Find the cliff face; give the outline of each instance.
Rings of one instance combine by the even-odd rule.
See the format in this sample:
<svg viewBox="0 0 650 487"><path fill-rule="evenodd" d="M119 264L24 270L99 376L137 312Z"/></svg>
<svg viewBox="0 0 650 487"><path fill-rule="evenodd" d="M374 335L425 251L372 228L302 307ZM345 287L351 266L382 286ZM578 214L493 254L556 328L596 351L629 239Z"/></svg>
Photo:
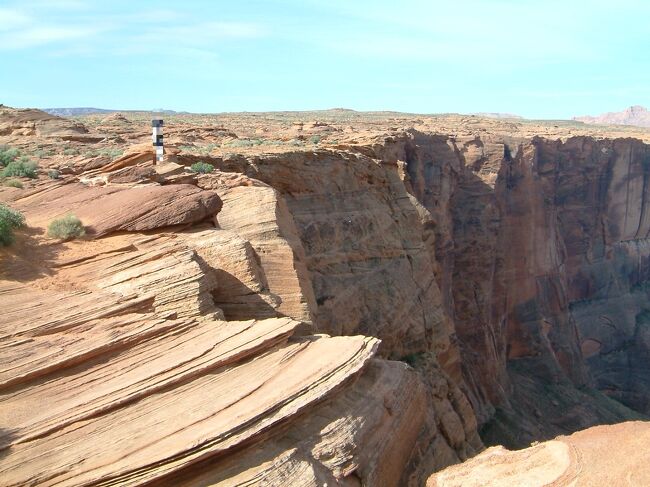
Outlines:
<svg viewBox="0 0 650 487"><path fill-rule="evenodd" d="M600 140L582 137L561 141L493 136L452 137L411 131L340 147L346 151L324 151L217 160L226 171L242 172L273 187L286 203L298 235L316 306L313 315L316 328L335 335L361 333L382 338L381 352L387 357L406 359L424 371L430 359L470 402L486 441L516 446L594 424L637 416L607 396L647 415L648 382L643 371L647 364L647 292L646 207L647 145L632 139ZM462 422L475 422L464 406L453 409Z"/></svg>
<svg viewBox="0 0 650 487"><path fill-rule="evenodd" d="M247 483L318 485L421 485L428 474L481 452L482 441L516 447L602 422L615 422L650 413L648 367L650 359L650 218L647 206L650 148L638 140L577 137L561 141L492 133L451 136L428 131L389 129L322 148L198 156L172 147L167 166L151 166L151 153L135 149L116 161L63 162L64 178L27 181L25 189L0 188L1 200L24 212L28 222L13 247L0 250L0 344L7 352L0 361L0 471L10 485L56 482L70 485L102 479L133 485L227 485ZM86 224L87 238L73 242L56 242L43 237L47 222L72 210ZM215 172L198 176L186 168L198 159L215 165ZM47 401L51 407L35 410L28 405Z"/></svg>
<svg viewBox="0 0 650 487"><path fill-rule="evenodd" d="M510 137L450 137L412 131L341 147L346 150L219 160L224 170L244 173L273 187L285 201L296 228L316 305L313 318L316 328L335 335L361 333L382 338L381 352L388 357L405 359L425 371L430 359L471 403L486 440L515 446L601 422L610 422L637 416L607 396L647 415L647 344L644 283L647 279L645 188L647 145L632 139L602 140L575 138L564 142ZM474 417L457 404L453 409L461 422L474 424Z"/></svg>
<svg viewBox="0 0 650 487"><path fill-rule="evenodd" d="M648 182L650 175L650 147L635 140L596 141L576 138L565 145L537 142L539 163L548 185L555 183L555 201L561 212L558 216L558 226L565 248L567 291L571 318L575 320L579 334L582 353L597 388L630 407L645 414L650 414L650 379L647 375L649 352L648 316L649 300L648 289L650 248L648 244L650 229Z"/></svg>
<svg viewBox="0 0 650 487"><path fill-rule="evenodd" d="M278 215L283 215L284 206L292 218L282 217L284 221L291 221L290 229L285 225L281 233L288 235L298 267L301 271L302 288L314 296L312 322L315 329L334 335L364 334L381 338L380 354L387 358L404 360L416 366L425 385L428 409L433 412L429 428L422 431L416 454L420 471L464 459L481 448L475 415L466 396L458 386L463 383L460 356L453 325L445 311L437 281L431 215L405 188L400 165L395 161L380 160L348 151L320 151L311 153L300 152L249 158L237 157L215 162L225 171L242 174L273 187L276 199L285 203L278 206ZM206 175L200 178L198 184L213 187L210 181L223 176ZM240 193L253 189L239 188Z"/></svg>
<svg viewBox="0 0 650 487"><path fill-rule="evenodd" d="M518 446L527 440L602 421L611 421L621 413L617 404L588 392L591 385L641 413L648 414L647 343L647 293L645 289L648 277L647 212L648 145L632 139L598 141L585 137L559 141L494 138L446 138L414 133L396 144L399 156L406 161L406 184L436 220L436 258L440 267L438 278L441 289L449 290L443 301L461 342L464 375L469 394L488 441L505 441ZM519 432L511 432L507 417L517 418Z"/></svg>

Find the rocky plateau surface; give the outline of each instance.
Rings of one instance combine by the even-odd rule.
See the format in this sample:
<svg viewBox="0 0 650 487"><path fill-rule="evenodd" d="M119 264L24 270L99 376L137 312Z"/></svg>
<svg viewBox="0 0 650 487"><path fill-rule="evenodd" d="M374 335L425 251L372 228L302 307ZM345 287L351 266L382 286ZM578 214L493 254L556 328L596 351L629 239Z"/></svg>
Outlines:
<svg viewBox="0 0 650 487"><path fill-rule="evenodd" d="M550 467L539 482L561 480L577 470L571 448L584 442L579 435L510 453L486 444L516 449L601 424L647 419L650 414L650 134L638 128L593 128L569 122L538 123L461 116L433 117L341 111L211 116L171 115L165 119L166 161L154 166L146 114L89 115L72 121L40 112L1 107L0 141L39 161L38 178L22 178L22 187L0 187L0 200L27 217L13 244L0 250L0 485L425 485L459 485L470 480L465 465L519 472L541 463ZM71 212L80 218L86 230L84 237L66 242L46 237L48 223ZM599 454L578 447L586 472ZM646 428L639 422L617 426L616 437L625 437L624 428ZM190 169L199 161L215 168L204 175ZM431 477L432 473L479 455L473 461Z"/></svg>

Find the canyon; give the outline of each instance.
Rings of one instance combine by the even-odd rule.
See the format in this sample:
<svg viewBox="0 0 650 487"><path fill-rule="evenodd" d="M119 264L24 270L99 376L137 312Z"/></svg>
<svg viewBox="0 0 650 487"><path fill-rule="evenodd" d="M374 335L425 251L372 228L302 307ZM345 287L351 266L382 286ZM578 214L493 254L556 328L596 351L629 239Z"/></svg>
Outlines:
<svg viewBox="0 0 650 487"><path fill-rule="evenodd" d="M345 111L207 115L171 114L165 116L166 163L154 166L149 138L150 114L90 114L70 120L36 111L0 107L0 142L39 160L39 177L23 180L23 188L0 187L0 200L27 217L13 244L0 250L0 478L3 485L471 485L468 475L497 456L508 466L540 461L557 470L539 482L564 482L575 464L566 445L589 443L571 433L597 436L606 423L623 443L633 430L646 432L650 412L650 131L639 127L597 127L574 122L540 122L455 115L433 116ZM46 237L50 221L70 212L81 218L87 235L67 242ZM625 468L649 481L643 456L630 454ZM588 473L602 452L584 453L580 470ZM199 161L215 168L205 175L190 170ZM46 169L57 170L61 177L47 178Z"/></svg>

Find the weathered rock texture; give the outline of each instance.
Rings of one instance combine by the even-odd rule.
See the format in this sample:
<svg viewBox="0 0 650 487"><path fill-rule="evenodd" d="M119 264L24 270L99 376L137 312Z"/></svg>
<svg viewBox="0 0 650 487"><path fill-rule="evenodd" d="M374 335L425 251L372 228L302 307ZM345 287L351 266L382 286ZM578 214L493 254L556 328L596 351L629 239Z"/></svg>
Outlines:
<svg viewBox="0 0 650 487"><path fill-rule="evenodd" d="M492 447L464 464L449 468L431 477L427 483L427 487L463 487L524 485L528 487L550 486L554 487L569 486L583 487L616 485L638 486L650 484L650 465L647 460L647 445L650 440L650 424L641 422L630 422L611 426L599 426L564 437L560 437L517 452L508 451L502 447Z"/></svg>
<svg viewBox="0 0 650 487"><path fill-rule="evenodd" d="M472 403L489 441L501 441L520 446L534 439L627 416L624 409L600 396L585 398L591 385L646 415L648 351L644 331L644 313L649 299L643 285L648 279L645 181L649 177L648 146L632 139L598 141L583 137L554 142L538 138L518 140L491 136L466 138L440 137L412 132L405 138L382 148L379 155L386 159L392 152L405 162L405 180L410 190L431 213L436 224L436 258L440 267L438 277L446 310L453 320L461 345L465 380ZM517 418L514 433L507 417Z"/></svg>
<svg viewBox="0 0 650 487"><path fill-rule="evenodd" d="M346 145L346 152L324 151L214 160L222 169L246 174L273 187L282 194L293 217L311 275L317 308L314 318L318 328L333 334L363 333L383 338L381 352L390 357L408 359L425 368L418 355L438 363L469 398L487 440L515 446L595 424L640 416L596 391L594 387L642 414L647 414L647 341L644 334L644 310L649 298L642 285L647 280L645 211L646 145L633 139L599 140L584 137L558 141L490 136L454 137L411 132ZM621 299L627 311L619 312Z"/></svg>
<svg viewBox="0 0 650 487"><path fill-rule="evenodd" d="M468 396L487 440L515 446L595 424L640 416L594 390L593 386L643 414L647 414L647 349L642 313L649 297L640 286L647 280L646 255L636 242L646 238L644 205L646 145L633 139L603 140L576 138L561 141L493 136L454 137L411 131L359 141L345 147L345 151L322 151L212 160L220 168L263 181L282 195L293 218L312 283L317 307L313 318L317 328L335 334L363 333L382 338L381 352L388 357L407 359L423 370L431 360ZM625 321L615 338L609 338L616 326L600 325L593 315ZM611 343L615 356L599 349L596 343ZM619 294L626 304L626 315L618 311ZM475 422L460 412L462 421ZM610 307L609 315L602 312L602 306ZM626 230L617 229L621 219ZM593 303L599 295L605 302Z"/></svg>
<svg viewBox="0 0 650 487"><path fill-rule="evenodd" d="M438 130L383 128L368 134L322 122L288 124L286 137L320 136L341 138L324 147L251 149L260 145L219 126L169 128L170 138L183 146L165 166L153 166L146 149L137 144L115 161L78 158L68 171L61 180L37 179L23 189L0 188L1 200L26 213L27 223L13 247L0 250L0 347L5 351L0 362L0 477L10 485L39 484L276 485L421 485L430 473L480 453L483 440L515 447L599 423L639 418L648 413L649 301L648 146L639 140L578 137L555 140L527 136L516 122L499 122L500 131L474 130L476 119L469 118L458 135L444 135ZM71 211L78 215L89 232L82 240L64 243L44 238L48 222ZM147 139L133 123L105 126L136 142ZM215 165L215 172L198 176L186 168L199 160ZM200 141L218 141L224 148L200 147ZM43 139L32 133L23 140Z"/></svg>
<svg viewBox="0 0 650 487"><path fill-rule="evenodd" d="M2 250L0 346L5 351L0 362L0 477L6 485L76 485L90 483L136 485L152 481L161 485L262 482L272 485L364 482L373 485L420 484L429 472L471 456L482 448L471 407L453 379L439 367L435 349L450 357L449 330L434 312L431 323L421 346L409 342L407 350L425 351L426 376L401 362L372 359L381 345L377 338L359 336L359 322L353 321L343 337L311 334L326 331L341 314L320 320L309 253L304 248L303 226L280 192L254 178L217 173L200 179L199 186L151 184L90 186L49 180L27 192L6 194L12 206L25 212L29 230L10 248ZM64 244L41 239L48 221L72 210L90 230L84 239ZM406 267L400 276L414 292L439 300L434 279L422 272L423 291L410 282ZM407 221L421 231L413 203L402 189ZM405 353L396 336L383 355L398 356ZM390 251L389 264L404 245L400 239L388 239L396 249ZM371 304L386 299L361 289ZM404 294L391 304L396 307L413 298ZM413 246L422 237L412 231Z"/></svg>
<svg viewBox="0 0 650 487"><path fill-rule="evenodd" d="M52 115L42 111L33 109L15 109L0 105L0 135L5 136L29 136L58 137L68 140L84 139L83 134L87 134L88 130L80 123L73 122L67 119Z"/></svg>

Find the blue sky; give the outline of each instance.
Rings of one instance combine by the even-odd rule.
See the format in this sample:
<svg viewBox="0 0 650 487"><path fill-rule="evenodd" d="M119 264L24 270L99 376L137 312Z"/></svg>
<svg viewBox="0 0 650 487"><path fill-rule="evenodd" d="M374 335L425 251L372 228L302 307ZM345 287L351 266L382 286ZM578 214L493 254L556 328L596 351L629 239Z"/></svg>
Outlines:
<svg viewBox="0 0 650 487"><path fill-rule="evenodd" d="M509 112L532 118L562 118L618 110L634 104L650 106L650 0L533 0L377 1L355 0L152 1L0 0L0 104L24 107L57 107L88 106L121 109L169 109L205 112L326 109L340 107L362 110L393 110L424 113L457 112Z"/></svg>

